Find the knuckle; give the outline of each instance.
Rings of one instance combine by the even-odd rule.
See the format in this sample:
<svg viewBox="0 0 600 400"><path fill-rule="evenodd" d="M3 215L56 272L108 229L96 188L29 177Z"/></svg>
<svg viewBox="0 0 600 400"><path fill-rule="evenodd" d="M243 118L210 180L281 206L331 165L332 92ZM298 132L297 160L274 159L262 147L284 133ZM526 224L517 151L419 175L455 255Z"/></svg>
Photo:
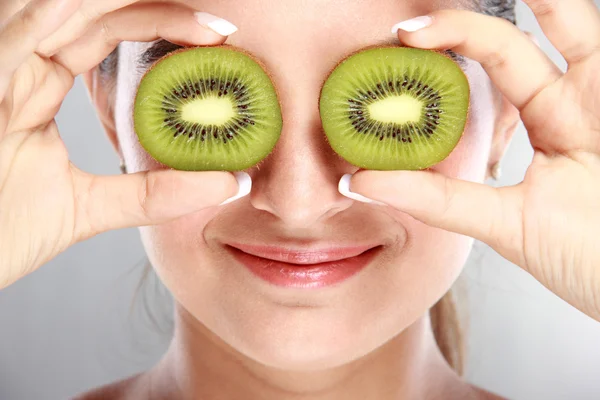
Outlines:
<svg viewBox="0 0 600 400"><path fill-rule="evenodd" d="M555 11L557 0L525 0L525 1L534 14L538 16L546 15Z"/></svg>
<svg viewBox="0 0 600 400"><path fill-rule="evenodd" d="M443 200L443 206L441 212L440 217L442 221L446 221L451 214L454 206L455 195L456 193L454 184L452 179L445 177L441 177L444 179L443 186L443 194L442 192Z"/></svg>
<svg viewBox="0 0 600 400"><path fill-rule="evenodd" d="M115 42L115 39L112 34L112 30L106 20L102 19L100 23L100 32L102 37L106 43L111 44Z"/></svg>
<svg viewBox="0 0 600 400"><path fill-rule="evenodd" d="M144 172L144 177L140 186L138 198L140 207L140 213L143 218L149 220L153 218L154 212L154 195L157 191L160 184L160 182L156 174L151 174L148 172Z"/></svg>
<svg viewBox="0 0 600 400"><path fill-rule="evenodd" d="M507 60L507 55L510 54L510 49L512 45L512 40L505 38L499 41L498 41L496 45L490 48L483 58L481 63L487 68L492 69L500 67L506 64Z"/></svg>
<svg viewBox="0 0 600 400"><path fill-rule="evenodd" d="M562 50L561 51L562 55L567 59L570 64L579 63L594 55L598 55L600 48L600 43L592 43L585 41L577 41L570 46Z"/></svg>
<svg viewBox="0 0 600 400"><path fill-rule="evenodd" d="M29 27L35 24L36 18L36 10L30 6L25 6L21 11L17 13L15 17L17 23L24 27Z"/></svg>
<svg viewBox="0 0 600 400"><path fill-rule="evenodd" d="M44 39L38 34L36 35L38 27L42 21L41 11L34 7L30 3L23 8L11 17L6 24L2 24L0 19L0 33L7 34L9 38L13 36L17 38L21 47L32 48L38 47L37 46L38 41Z"/></svg>
<svg viewBox="0 0 600 400"><path fill-rule="evenodd" d="M102 188L97 179L93 175L87 182L83 180L83 187L76 191L76 195L73 212L74 217L72 230L73 234L73 238L83 238L95 235L103 231L104 220L97 215L98 201L102 202L104 198L100 197L102 193Z"/></svg>
<svg viewBox="0 0 600 400"><path fill-rule="evenodd" d="M492 17L498 26L494 31L502 33L493 36L501 38L495 41L495 44L491 45L484 56L482 62L487 68L496 68L505 65L517 40L526 39L525 34L509 21L501 18Z"/></svg>
<svg viewBox="0 0 600 400"><path fill-rule="evenodd" d="M493 210L495 211L492 215L492 217L487 220L487 223L482 226L482 232L485 238L500 238L503 230L503 218L497 213L502 211L504 209L500 208L499 210ZM498 239L493 239L496 245L500 245L503 243L498 243Z"/></svg>
<svg viewBox="0 0 600 400"><path fill-rule="evenodd" d="M82 7L79 11L79 12L81 16L86 22L91 23L95 22L96 21L102 17L102 13L98 10L92 7Z"/></svg>
<svg viewBox="0 0 600 400"><path fill-rule="evenodd" d="M26 7L22 10L16 14L12 22L15 29L20 37L19 40L23 46L33 46L37 41L35 37L31 33L37 25L36 11L30 7ZM12 30L13 27L7 26L7 29Z"/></svg>

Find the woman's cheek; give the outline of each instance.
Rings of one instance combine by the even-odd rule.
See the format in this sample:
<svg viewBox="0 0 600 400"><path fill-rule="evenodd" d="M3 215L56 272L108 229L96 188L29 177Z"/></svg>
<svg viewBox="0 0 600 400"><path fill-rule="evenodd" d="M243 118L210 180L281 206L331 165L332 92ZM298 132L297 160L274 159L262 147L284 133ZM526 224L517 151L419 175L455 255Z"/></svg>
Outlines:
<svg viewBox="0 0 600 400"><path fill-rule="evenodd" d="M202 282L202 279L195 279L195 275L202 274L204 270L201 266L209 264L208 248L204 238L204 232L205 228L218 212L217 206L184 217L168 223L140 228L141 238L150 262L161 279L169 289L173 290L175 286L187 282Z"/></svg>
<svg viewBox="0 0 600 400"><path fill-rule="evenodd" d="M387 207L386 213L405 228L407 233L405 246L399 250L390 264L394 272L389 279L399 289L395 303L411 311L412 315L408 320L412 321L437 302L452 286L462 271L469 255L473 244L472 238L429 226L391 207Z"/></svg>

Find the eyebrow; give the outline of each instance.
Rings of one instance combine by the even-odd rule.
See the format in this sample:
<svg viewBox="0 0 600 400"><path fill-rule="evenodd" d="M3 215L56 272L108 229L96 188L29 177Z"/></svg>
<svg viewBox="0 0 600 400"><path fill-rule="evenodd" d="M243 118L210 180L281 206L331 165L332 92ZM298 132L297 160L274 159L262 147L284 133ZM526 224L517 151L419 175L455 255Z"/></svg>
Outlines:
<svg viewBox="0 0 600 400"><path fill-rule="evenodd" d="M160 59L170 53L179 49L183 48L185 46L178 45L163 39L161 39L155 42L140 55L137 61L138 66L142 69L146 69Z"/></svg>
<svg viewBox="0 0 600 400"><path fill-rule="evenodd" d="M140 55L137 62L140 69L144 70L146 69L160 59L172 52L185 47L185 46L178 45L163 39L160 39L154 43ZM465 57L456 53L451 50L442 50L441 52L455 61L463 70L467 67L467 63ZM386 46L400 46L400 41L396 38L388 39L375 43L375 45Z"/></svg>

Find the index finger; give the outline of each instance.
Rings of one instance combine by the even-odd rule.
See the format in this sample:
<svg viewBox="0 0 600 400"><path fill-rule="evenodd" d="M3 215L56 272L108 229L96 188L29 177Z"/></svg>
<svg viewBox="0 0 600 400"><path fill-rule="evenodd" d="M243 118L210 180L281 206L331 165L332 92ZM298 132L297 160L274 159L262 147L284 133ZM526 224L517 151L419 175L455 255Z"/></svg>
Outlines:
<svg viewBox="0 0 600 400"><path fill-rule="evenodd" d="M401 28L398 32L401 41L411 46L428 49L450 49L480 63L494 83L520 111L545 88L562 77L562 72L545 54L539 47L514 25L503 19L463 10L442 10L425 17L397 24L394 28Z"/></svg>
<svg viewBox="0 0 600 400"><path fill-rule="evenodd" d="M53 56L53 60L65 67L75 76L96 66L114 50L120 42L126 41L143 42L149 42L161 38L180 45L218 45L223 43L227 38L208 28L198 19L198 14L208 15L204 13L196 13L188 8L158 3L159 4L135 4L108 14L99 21L81 38L61 49Z"/></svg>
<svg viewBox="0 0 600 400"><path fill-rule="evenodd" d="M106 14L137 2L140 0L78 0L82 4L72 16L63 25L44 40L40 42L37 48L37 52L47 57L54 55L59 49L74 41L84 34L88 28Z"/></svg>

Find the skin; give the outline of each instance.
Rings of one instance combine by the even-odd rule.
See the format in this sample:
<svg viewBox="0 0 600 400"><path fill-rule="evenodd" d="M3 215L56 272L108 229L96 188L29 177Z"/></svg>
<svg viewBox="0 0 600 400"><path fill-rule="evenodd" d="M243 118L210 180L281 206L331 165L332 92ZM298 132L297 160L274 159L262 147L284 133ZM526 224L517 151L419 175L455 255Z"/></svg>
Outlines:
<svg viewBox="0 0 600 400"><path fill-rule="evenodd" d="M600 145L597 76L600 21L596 8L586 0L563 2L528 1L546 34L571 65L564 76L524 33L503 21L465 11L440 9L458 7L453 2L379 0L376 4L351 1L268 2L249 0L237 8L232 0L180 2L178 7L127 1L38 0L0 29L0 264L0 288L28 274L72 244L105 230L141 225L142 238L155 269L176 300L176 332L169 351L155 368L118 384L92 392L82 398L381 399L482 398L493 396L466 384L444 363L431 333L427 311L448 290L462 269L474 238L481 239L574 306L599 320L600 254L594 244L600 222L598 178ZM134 69L136 57L158 36L180 44L221 44L225 38L195 23L190 10L208 11L235 23L240 28L227 42L253 52L267 67L279 92L285 125L275 151L257 168L248 169L254 183L250 195L226 206L216 206L238 190L230 173L169 171L156 164L139 146L132 128L130 108L142 72ZM451 48L469 58L465 69L473 90L470 120L461 142L449 158L428 171L360 171L335 156L320 131L317 103L320 86L334 64L355 50L393 38L388 29L398 21L424 14L434 15L433 25L415 33L398 32L400 42L422 48ZM337 245L372 243L385 245L379 257L359 275L339 286L313 292L273 288L254 278L224 253L222 243L228 240L250 243L284 244L298 250L312 241ZM83 74L103 125L132 174L115 177L93 177L71 165L52 118L76 75ZM521 117L537 153L522 184L511 188L494 189L481 184L489 167L500 159ZM101 85L96 66L123 39L116 96ZM336 190L341 175L355 172L350 189L387 205L364 204L345 197ZM10 37L31 38L17 42Z"/></svg>

